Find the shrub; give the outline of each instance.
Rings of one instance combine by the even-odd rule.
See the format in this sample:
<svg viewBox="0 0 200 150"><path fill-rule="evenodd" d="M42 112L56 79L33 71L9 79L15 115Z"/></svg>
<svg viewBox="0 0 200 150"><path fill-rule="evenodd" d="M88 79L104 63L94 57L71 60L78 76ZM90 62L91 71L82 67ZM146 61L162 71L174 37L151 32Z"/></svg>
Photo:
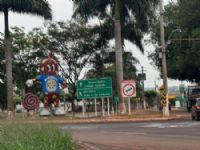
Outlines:
<svg viewBox="0 0 200 150"><path fill-rule="evenodd" d="M23 125L17 124L14 124L10 125L2 125L0 128L0 149L3 150L73 150L75 149L75 145L70 135L62 132L61 130L56 127L52 125L42 124L44 125L33 124Z"/></svg>

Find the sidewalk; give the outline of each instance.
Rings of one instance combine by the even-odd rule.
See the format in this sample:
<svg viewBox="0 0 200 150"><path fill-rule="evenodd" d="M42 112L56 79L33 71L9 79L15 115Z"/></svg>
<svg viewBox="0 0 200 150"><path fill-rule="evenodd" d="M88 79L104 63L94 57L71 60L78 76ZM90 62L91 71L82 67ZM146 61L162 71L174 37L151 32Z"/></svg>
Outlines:
<svg viewBox="0 0 200 150"><path fill-rule="evenodd" d="M154 121L174 120L186 119L190 119L191 115L187 112L182 110L180 111L171 111L169 117L163 117L163 116L162 112L145 110L134 110L131 115L113 115L102 117L100 116L96 117L84 118L76 117L72 118L70 114L70 116L54 116L44 117L40 117L36 115L34 116L30 116L23 119L4 120L2 123L8 122L21 123L44 123L61 124L65 124L84 123L95 123L122 122L135 122ZM80 116L82 115L80 114L79 114Z"/></svg>

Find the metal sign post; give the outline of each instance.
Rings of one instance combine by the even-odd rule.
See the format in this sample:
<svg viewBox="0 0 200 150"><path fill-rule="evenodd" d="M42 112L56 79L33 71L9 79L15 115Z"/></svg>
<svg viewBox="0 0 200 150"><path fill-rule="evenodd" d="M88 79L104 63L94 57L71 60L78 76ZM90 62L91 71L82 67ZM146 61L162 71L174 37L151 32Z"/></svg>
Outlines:
<svg viewBox="0 0 200 150"><path fill-rule="evenodd" d="M117 114L118 112L118 106L119 98L120 97L116 96L115 95L114 100L116 112Z"/></svg>
<svg viewBox="0 0 200 150"><path fill-rule="evenodd" d="M109 98L107 98L107 102L108 112L108 117L110 114L110 102Z"/></svg>
<svg viewBox="0 0 200 150"><path fill-rule="evenodd" d="M102 104L102 116L104 117L105 116L104 103L104 98L101 98Z"/></svg>
<svg viewBox="0 0 200 150"><path fill-rule="evenodd" d="M82 114L84 118L85 116L85 100L83 100L82 103Z"/></svg>
<svg viewBox="0 0 200 150"><path fill-rule="evenodd" d="M97 101L95 97L95 116L97 116Z"/></svg>
<svg viewBox="0 0 200 150"><path fill-rule="evenodd" d="M129 97L128 99L128 107L129 115L131 115L131 101Z"/></svg>

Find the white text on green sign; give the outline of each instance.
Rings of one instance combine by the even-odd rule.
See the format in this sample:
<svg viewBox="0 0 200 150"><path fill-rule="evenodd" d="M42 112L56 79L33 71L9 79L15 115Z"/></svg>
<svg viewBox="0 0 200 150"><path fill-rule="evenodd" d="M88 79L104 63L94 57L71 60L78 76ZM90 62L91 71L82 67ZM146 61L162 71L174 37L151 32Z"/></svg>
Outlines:
<svg viewBox="0 0 200 150"><path fill-rule="evenodd" d="M111 97L112 95L112 79L110 78L102 78L98 79L84 80L79 80L77 84L77 95L78 99L94 98L107 97Z"/></svg>

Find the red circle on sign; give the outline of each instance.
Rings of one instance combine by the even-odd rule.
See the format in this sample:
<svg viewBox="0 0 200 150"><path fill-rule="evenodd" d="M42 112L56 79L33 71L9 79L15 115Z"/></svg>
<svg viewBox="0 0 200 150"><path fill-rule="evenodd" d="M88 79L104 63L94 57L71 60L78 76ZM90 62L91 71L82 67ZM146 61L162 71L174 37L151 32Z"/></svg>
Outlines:
<svg viewBox="0 0 200 150"><path fill-rule="evenodd" d="M123 88L123 94L127 96L133 96L135 92L136 91L134 86L133 85L129 83L130 84L126 84ZM126 93L125 89L127 86L131 86L131 87L133 90L130 94Z"/></svg>

